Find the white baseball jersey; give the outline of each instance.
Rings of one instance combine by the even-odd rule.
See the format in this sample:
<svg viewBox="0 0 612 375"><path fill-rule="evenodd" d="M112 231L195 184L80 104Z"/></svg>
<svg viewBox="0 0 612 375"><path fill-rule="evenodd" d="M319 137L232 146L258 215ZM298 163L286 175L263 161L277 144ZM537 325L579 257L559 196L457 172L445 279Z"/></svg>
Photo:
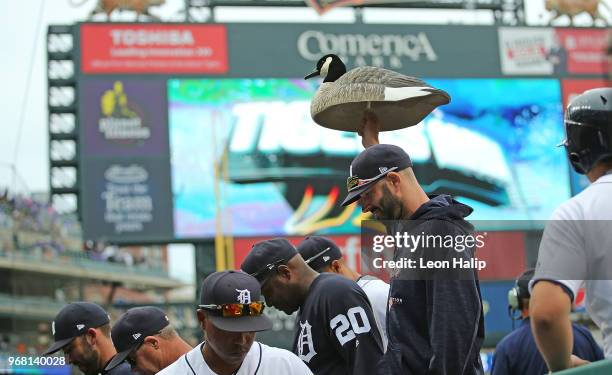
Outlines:
<svg viewBox="0 0 612 375"><path fill-rule="evenodd" d="M364 276L357 280L357 284L363 289L370 301L376 322L379 327L379 330L382 336L383 346L386 352L388 338L387 340L386 323L386 318L388 305L389 291L390 285L379 279L365 276Z"/></svg>
<svg viewBox="0 0 612 375"><path fill-rule="evenodd" d="M285 374L312 375L310 369L294 354L286 350L268 346L255 341L251 347L236 375L270 375ZM202 352L203 342L177 360L172 364L156 374L160 375L218 375L212 371L204 359Z"/></svg>
<svg viewBox="0 0 612 375"><path fill-rule="evenodd" d="M553 280L565 286L576 296L581 286L585 285L586 307L592 319L603 332L605 358L612 358L612 205L612 170L588 187L582 192L560 206L553 214L546 226L540 246L535 276L530 284L530 290L537 280Z"/></svg>

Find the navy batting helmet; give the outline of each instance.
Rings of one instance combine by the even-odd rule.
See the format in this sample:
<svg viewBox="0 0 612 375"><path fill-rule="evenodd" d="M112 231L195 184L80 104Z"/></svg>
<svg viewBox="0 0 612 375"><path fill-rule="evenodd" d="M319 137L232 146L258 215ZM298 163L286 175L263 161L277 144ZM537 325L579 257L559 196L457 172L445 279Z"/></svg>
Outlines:
<svg viewBox="0 0 612 375"><path fill-rule="evenodd" d="M567 109L565 116L566 139L563 143L567 152L568 157L574 169L581 174L586 174L599 162L605 159L612 158L612 88L598 88L586 91L572 100Z"/></svg>

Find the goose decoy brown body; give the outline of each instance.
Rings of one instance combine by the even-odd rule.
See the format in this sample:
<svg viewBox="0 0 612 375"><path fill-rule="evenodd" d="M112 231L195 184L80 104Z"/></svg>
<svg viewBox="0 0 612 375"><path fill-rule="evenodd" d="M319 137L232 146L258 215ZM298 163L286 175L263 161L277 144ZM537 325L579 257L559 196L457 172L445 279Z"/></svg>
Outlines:
<svg viewBox="0 0 612 375"><path fill-rule="evenodd" d="M362 120L364 111L369 108L375 112L380 122L381 131L397 130L417 124L437 107L450 102L450 97L446 92L432 87L420 79L382 68L374 67L358 67L347 72L344 64L337 55L330 54L324 56L319 60L315 71L305 77L307 79L317 76L325 77L323 82L316 93L311 103L311 116L317 124L332 129L348 131L356 131Z"/></svg>

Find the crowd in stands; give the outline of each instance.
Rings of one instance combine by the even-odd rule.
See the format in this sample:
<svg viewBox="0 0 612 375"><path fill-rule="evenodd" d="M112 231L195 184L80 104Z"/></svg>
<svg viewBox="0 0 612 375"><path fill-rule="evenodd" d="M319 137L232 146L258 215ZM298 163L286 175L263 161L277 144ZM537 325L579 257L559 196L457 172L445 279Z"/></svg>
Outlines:
<svg viewBox="0 0 612 375"><path fill-rule="evenodd" d="M83 241L79 223L75 215L66 215L56 212L50 204L24 195L10 194L6 189L0 192L0 254L17 251L22 252L32 252L46 257L69 256L98 261L102 261L132 267L136 266L146 268L162 268L162 257L154 252L138 249L131 249L121 248L101 239L97 241Z"/></svg>

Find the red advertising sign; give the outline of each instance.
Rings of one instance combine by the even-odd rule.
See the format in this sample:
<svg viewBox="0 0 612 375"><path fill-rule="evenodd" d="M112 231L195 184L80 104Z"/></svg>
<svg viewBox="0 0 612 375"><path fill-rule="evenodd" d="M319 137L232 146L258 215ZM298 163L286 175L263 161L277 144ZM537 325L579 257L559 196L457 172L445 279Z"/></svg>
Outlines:
<svg viewBox="0 0 612 375"><path fill-rule="evenodd" d="M585 91L590 89L604 87L610 87L610 82L603 79L577 80L566 79L568 80L562 80L561 85L562 83L563 106L566 108L570 101L576 96L581 94Z"/></svg>
<svg viewBox="0 0 612 375"><path fill-rule="evenodd" d="M595 29L555 29L556 34L567 53L567 72L571 74L603 74L606 72L607 64L606 56L607 36L604 29L599 30Z"/></svg>
<svg viewBox="0 0 612 375"><path fill-rule="evenodd" d="M199 74L221 74L228 71L226 26L222 25L186 25L170 24L166 25L120 24L83 24L80 30L82 72L87 73L158 73Z"/></svg>

